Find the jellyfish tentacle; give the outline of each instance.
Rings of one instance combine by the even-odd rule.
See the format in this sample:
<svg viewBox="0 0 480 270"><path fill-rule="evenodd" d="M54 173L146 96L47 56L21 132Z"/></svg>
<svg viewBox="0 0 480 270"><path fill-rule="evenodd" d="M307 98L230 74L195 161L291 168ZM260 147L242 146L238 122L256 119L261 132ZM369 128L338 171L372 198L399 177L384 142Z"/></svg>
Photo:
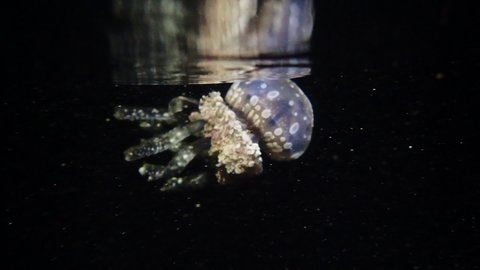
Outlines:
<svg viewBox="0 0 480 270"><path fill-rule="evenodd" d="M156 180L161 178L164 174L164 172L167 166L154 164L149 163L145 163L139 168L138 172L143 176L147 176L147 180L150 181Z"/></svg>
<svg viewBox="0 0 480 270"><path fill-rule="evenodd" d="M140 121L140 127L149 130L161 130L163 123L172 124L179 122L186 119L189 114L182 113L188 109L192 109L198 106L198 101L194 99L181 96L174 98L169 102L168 109L162 109L154 107L134 107L118 105L114 110L114 117L119 120Z"/></svg>
<svg viewBox="0 0 480 270"><path fill-rule="evenodd" d="M175 122L174 115L169 111L164 109L160 109L155 107L134 107L118 105L114 110L114 117L119 120L140 121L148 121L171 122Z"/></svg>
<svg viewBox="0 0 480 270"><path fill-rule="evenodd" d="M147 163L142 166L139 170L141 175L148 175L148 180L150 181L157 180L163 178L169 178L180 174L188 164L192 161L196 154L192 146L181 147L178 151L166 166L159 165Z"/></svg>
<svg viewBox="0 0 480 270"><path fill-rule="evenodd" d="M203 129L204 123L201 121L195 121L186 125L177 127L172 129L164 134L147 139L142 140L140 144L129 148L124 152L125 159L128 161L132 161L157 154L164 151L169 150L175 151L183 140L193 134L197 133Z"/></svg>
<svg viewBox="0 0 480 270"><path fill-rule="evenodd" d="M178 149L178 150L170 161L166 166L159 165L146 163L139 169L140 175L147 175L149 181L157 180L163 178L170 178L180 174L184 169L199 153L206 152L210 146L208 139L202 138L190 144L184 146Z"/></svg>
<svg viewBox="0 0 480 270"><path fill-rule="evenodd" d="M169 102L168 107L168 112L175 118L176 122L181 123L186 123L190 122L188 117L190 113L198 108L198 104L199 104L198 100L182 96L177 96L179 97L174 98Z"/></svg>
<svg viewBox="0 0 480 270"><path fill-rule="evenodd" d="M161 131L164 126L164 123L160 121L152 120L145 120L147 121L143 121L139 122L139 127L145 130L151 131L152 132Z"/></svg>
<svg viewBox="0 0 480 270"><path fill-rule="evenodd" d="M198 174L179 177L173 177L169 179L164 183L160 189L162 191L168 191L177 189L182 188L200 188L204 186L208 183L209 178L206 172Z"/></svg>
<svg viewBox="0 0 480 270"><path fill-rule="evenodd" d="M174 124L177 120L174 114L170 113L168 110L151 107L131 107L118 105L114 110L114 117L119 120L138 121L140 128L147 130L153 131L157 131L162 129L164 124Z"/></svg>
<svg viewBox="0 0 480 270"><path fill-rule="evenodd" d="M177 113L182 112L186 109L194 108L198 107L199 102L195 99L190 98L182 96L177 96L179 97L174 98L169 102L168 107L168 111L173 115Z"/></svg>

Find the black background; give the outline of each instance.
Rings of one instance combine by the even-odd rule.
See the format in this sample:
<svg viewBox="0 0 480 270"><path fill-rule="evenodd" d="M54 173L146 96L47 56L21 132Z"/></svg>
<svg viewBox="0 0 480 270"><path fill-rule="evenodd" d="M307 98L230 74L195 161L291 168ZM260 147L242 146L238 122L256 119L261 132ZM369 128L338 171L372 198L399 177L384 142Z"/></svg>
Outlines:
<svg viewBox="0 0 480 270"><path fill-rule="evenodd" d="M311 147L299 160L287 163L266 162L264 174L240 185L215 187L200 190L162 193L155 184L147 183L137 172L138 163L125 163L121 151L147 135L131 124L111 120L112 108L119 104L164 106L168 99L182 93L198 97L213 89L225 91L229 85L152 87L115 87L110 80L108 41L105 30L111 22L110 2L87 1L67 3L63 1L24 3L6 10L4 64L8 71L2 87L3 145L2 179L4 184L3 225L6 232L7 268L48 266L66 269L91 267L105 269L192 267L240 269L260 265L264 268L281 269L333 268L338 269L478 269L479 229L478 199L480 194L478 170L472 166L478 159L473 150L477 122L472 115L479 89L476 29L474 9L459 2L444 0L353 3L346 1L317 1L312 57L314 61L312 75L296 81L311 99L315 113L315 127Z"/></svg>

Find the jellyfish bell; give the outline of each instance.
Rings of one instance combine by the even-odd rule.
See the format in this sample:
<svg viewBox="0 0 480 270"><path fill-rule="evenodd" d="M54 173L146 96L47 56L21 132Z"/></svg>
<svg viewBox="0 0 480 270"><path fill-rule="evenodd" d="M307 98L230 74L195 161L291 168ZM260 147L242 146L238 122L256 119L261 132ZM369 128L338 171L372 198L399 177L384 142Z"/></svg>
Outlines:
<svg viewBox="0 0 480 270"><path fill-rule="evenodd" d="M302 90L292 81L288 79L279 79L277 80L258 80L235 82L227 92L225 100L233 109L238 114L245 119L253 128L257 130L261 140L262 146L270 158L274 160L290 160L299 158L305 151L310 143L313 126L313 112L311 104L309 100Z"/></svg>

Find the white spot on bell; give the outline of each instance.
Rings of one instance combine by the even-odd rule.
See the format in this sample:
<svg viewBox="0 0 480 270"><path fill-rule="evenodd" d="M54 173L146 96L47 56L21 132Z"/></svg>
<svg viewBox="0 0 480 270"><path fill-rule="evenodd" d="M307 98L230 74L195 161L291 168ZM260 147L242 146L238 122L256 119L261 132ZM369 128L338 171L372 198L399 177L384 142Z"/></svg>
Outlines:
<svg viewBox="0 0 480 270"><path fill-rule="evenodd" d="M291 149L292 145L292 143L288 142L284 144L283 147L285 149Z"/></svg>
<svg viewBox="0 0 480 270"><path fill-rule="evenodd" d="M255 106L257 104L259 100L258 96L255 95L251 96L251 97L249 101L252 106Z"/></svg>
<svg viewBox="0 0 480 270"><path fill-rule="evenodd" d="M290 126L289 133L293 135L294 134L298 131L299 127L299 126L298 122L296 122Z"/></svg>
<svg viewBox="0 0 480 270"><path fill-rule="evenodd" d="M276 128L274 131L274 135L279 136L283 133L283 132L282 128Z"/></svg>
<svg viewBox="0 0 480 270"><path fill-rule="evenodd" d="M288 106L293 106L294 105L294 101L292 100L290 100L288 104L290 105Z"/></svg>
<svg viewBox="0 0 480 270"><path fill-rule="evenodd" d="M267 97L270 101L271 100L279 96L279 91L273 90L275 91L270 91L267 93Z"/></svg>
<svg viewBox="0 0 480 270"><path fill-rule="evenodd" d="M267 84L265 83L263 83L259 86L263 89L267 88Z"/></svg>
<svg viewBox="0 0 480 270"><path fill-rule="evenodd" d="M271 116L271 111L270 109L266 109L262 111L261 116L261 117L266 119L267 118Z"/></svg>

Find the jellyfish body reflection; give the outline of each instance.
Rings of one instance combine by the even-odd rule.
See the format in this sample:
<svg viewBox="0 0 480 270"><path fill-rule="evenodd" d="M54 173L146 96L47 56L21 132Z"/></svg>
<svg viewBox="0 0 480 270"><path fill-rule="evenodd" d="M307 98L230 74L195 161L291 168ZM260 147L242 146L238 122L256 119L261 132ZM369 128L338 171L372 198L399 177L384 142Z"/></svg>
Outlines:
<svg viewBox="0 0 480 270"><path fill-rule="evenodd" d="M310 48L310 39L314 23L313 0L200 0L196 1L180 0L112 0L112 15L114 19L109 32L110 47L113 79L117 84L147 85L216 84L256 78L263 79L296 78L308 75L310 71L310 61L306 55Z"/></svg>
<svg viewBox="0 0 480 270"><path fill-rule="evenodd" d="M185 169L194 158L209 164L212 160L217 182L221 184L231 183L239 179L257 175L263 172L262 154L273 160L290 160L299 158L307 148L310 142L313 124L313 114L311 103L300 88L292 81L288 79L279 80L261 80L239 81L232 84L224 99L219 92L210 92L198 101L187 97L180 96L171 100L167 109L116 106L114 116L120 120L138 121L141 126L158 134L150 138L141 140L140 144L129 148L124 152L126 161L138 160L167 151L173 152L173 156L168 164L155 164L145 163L138 171L150 180L163 180L161 190L165 191L185 187L199 187L208 183L208 172L199 172L194 174L184 173Z"/></svg>

